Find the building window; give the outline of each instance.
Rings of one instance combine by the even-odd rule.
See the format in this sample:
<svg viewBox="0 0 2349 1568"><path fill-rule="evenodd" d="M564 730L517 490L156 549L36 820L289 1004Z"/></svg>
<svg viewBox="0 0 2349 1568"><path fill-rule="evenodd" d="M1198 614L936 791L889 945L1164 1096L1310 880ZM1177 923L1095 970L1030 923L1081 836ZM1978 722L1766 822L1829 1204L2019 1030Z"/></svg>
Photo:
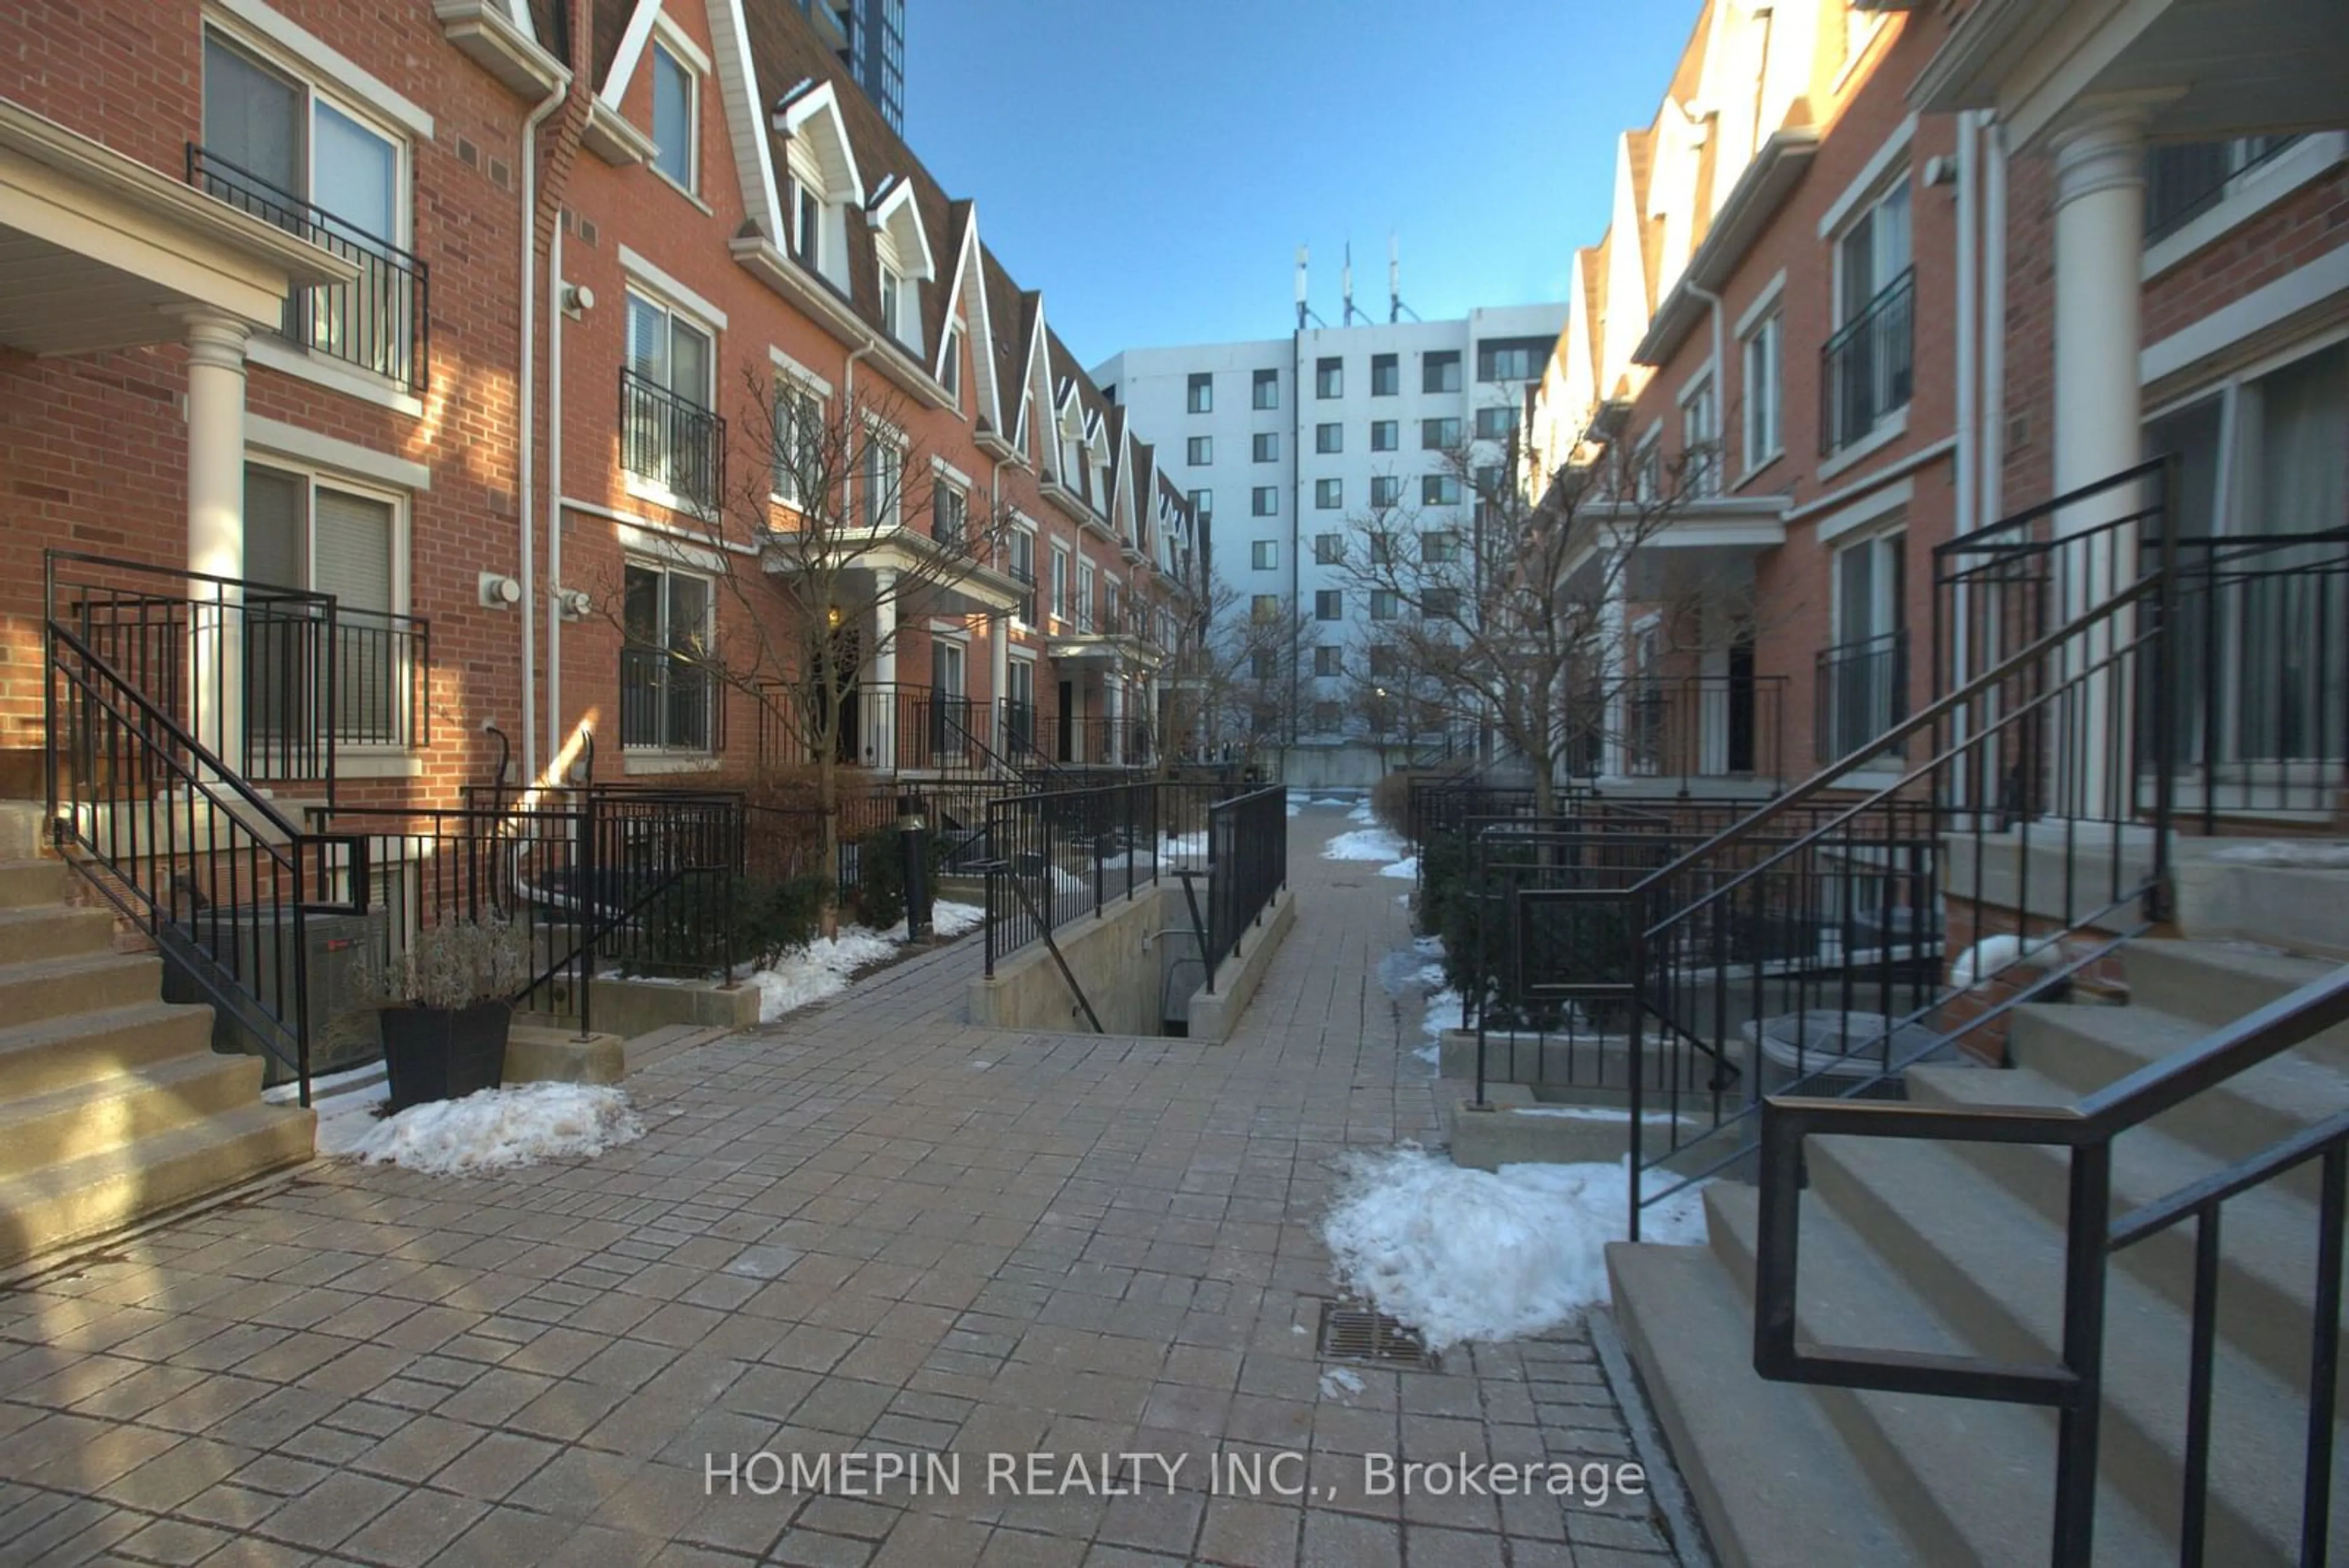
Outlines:
<svg viewBox="0 0 2349 1568"><path fill-rule="evenodd" d="M1685 394L1681 402L1682 457L1685 492L1692 496L1708 497L1718 493L1721 469L1719 449L1718 410L1712 379L1709 375Z"/></svg>
<svg viewBox="0 0 2349 1568"><path fill-rule="evenodd" d="M1427 353L1423 359L1423 394L1456 393L1461 390L1461 357L1458 351L1440 351Z"/></svg>
<svg viewBox="0 0 2349 1568"><path fill-rule="evenodd" d="M1461 421L1454 417L1425 419L1422 420L1421 448L1425 451L1448 451L1461 445Z"/></svg>
<svg viewBox="0 0 2349 1568"><path fill-rule="evenodd" d="M694 70L662 41L653 41L651 72L653 93L652 139L656 146L652 164L657 171L688 192L697 190L698 83Z"/></svg>
<svg viewBox="0 0 2349 1568"><path fill-rule="evenodd" d="M1398 650L1389 643L1373 643L1368 650L1369 673L1375 678L1392 678L1401 673L1402 662Z"/></svg>
<svg viewBox="0 0 2349 1568"><path fill-rule="evenodd" d="M1369 618L1373 621L1390 621L1396 618L1401 597L1395 590L1373 589L1370 595Z"/></svg>
<svg viewBox="0 0 2349 1568"><path fill-rule="evenodd" d="M932 538L947 550L960 552L969 542L968 497L962 490L940 478L932 485Z"/></svg>
<svg viewBox="0 0 2349 1568"><path fill-rule="evenodd" d="M1445 619L1456 617L1459 604L1458 589L1448 587L1428 587L1421 594L1420 611L1423 619Z"/></svg>
<svg viewBox="0 0 2349 1568"><path fill-rule="evenodd" d="M1252 374L1252 408L1260 410L1277 410L1279 406L1279 393L1278 372L1273 369L1257 369Z"/></svg>
<svg viewBox="0 0 2349 1568"><path fill-rule="evenodd" d="M662 488L688 507L711 508L719 504L724 424L710 412L714 373L714 342L709 332L660 302L632 291L627 294L627 358L621 379L621 427L623 471Z"/></svg>
<svg viewBox="0 0 2349 1568"><path fill-rule="evenodd" d="M329 725L336 741L357 744L405 745L411 740L417 647L412 624L396 612L397 580L404 554L398 501L301 472L253 464L244 468L244 572L250 581L336 596L337 607L333 649L337 677L330 712L315 680L324 671L303 639L252 634L244 681L249 725L255 732L301 745Z"/></svg>
<svg viewBox="0 0 2349 1568"><path fill-rule="evenodd" d="M1371 451L1375 452L1390 452L1399 450L1399 420L1371 421Z"/></svg>
<svg viewBox="0 0 2349 1568"><path fill-rule="evenodd" d="M1444 564L1455 561L1458 557L1459 534L1453 530L1432 530L1421 535L1421 554L1423 562L1429 564Z"/></svg>
<svg viewBox="0 0 2349 1568"><path fill-rule="evenodd" d="M1258 624L1277 621L1280 616L1281 598L1277 595L1256 595L1251 597L1251 620ZM1258 659L1268 661L1272 657L1268 652L1256 655Z"/></svg>
<svg viewBox="0 0 2349 1568"><path fill-rule="evenodd" d="M203 38L202 147L191 153L190 179L208 194L277 225L325 240L359 270L353 284L293 289L282 308L278 331L291 341L416 389L424 386L427 373L421 267L407 249L409 171L406 142L293 75L207 30Z"/></svg>
<svg viewBox="0 0 2349 1568"><path fill-rule="evenodd" d="M1069 578L1070 557L1067 551L1056 548L1052 556L1050 591L1050 614L1054 623L1065 623L1068 619Z"/></svg>
<svg viewBox="0 0 2349 1568"><path fill-rule="evenodd" d="M1334 622L1342 619L1342 591L1336 589L1320 589L1315 593L1315 618L1319 622Z"/></svg>
<svg viewBox="0 0 2349 1568"><path fill-rule="evenodd" d="M1342 508L1342 481L1336 477L1326 477L1316 480L1315 504L1318 510L1334 510Z"/></svg>
<svg viewBox="0 0 2349 1568"><path fill-rule="evenodd" d="M1395 534L1383 530L1374 530L1369 535L1370 558L1373 566L1382 566L1394 565L1398 557L1394 545Z"/></svg>
<svg viewBox="0 0 2349 1568"><path fill-rule="evenodd" d="M951 322L947 328L945 348L940 369L941 384L954 402L956 409L960 410L961 350L964 339L964 329L959 322Z"/></svg>
<svg viewBox="0 0 2349 1568"><path fill-rule="evenodd" d="M1268 540L1251 541L1251 566L1253 570L1266 571L1278 569L1278 546L1277 541Z"/></svg>
<svg viewBox="0 0 2349 1568"><path fill-rule="evenodd" d="M1323 422L1316 425L1316 452L1323 454L1334 454L1343 451L1342 424L1335 422Z"/></svg>
<svg viewBox="0 0 2349 1568"><path fill-rule="evenodd" d="M1314 672L1317 677L1332 678L1343 676L1343 649L1335 646L1319 646L1315 649Z"/></svg>
<svg viewBox="0 0 2349 1568"><path fill-rule="evenodd" d="M771 489L773 499L797 508L812 491L821 489L826 479L821 448L824 430L823 406L812 392L799 385L781 385L776 389L773 405L773 440L774 469Z"/></svg>
<svg viewBox="0 0 2349 1568"><path fill-rule="evenodd" d="M794 174L791 181L791 202L793 223L793 254L802 266L820 275L823 274L823 218L824 204L823 193L811 184Z"/></svg>
<svg viewBox="0 0 2349 1568"><path fill-rule="evenodd" d="M1192 466L1205 466L1212 463L1212 437L1202 435L1186 438L1186 463Z"/></svg>
<svg viewBox="0 0 2349 1568"><path fill-rule="evenodd" d="M1319 534L1314 537L1315 563L1320 566L1341 565L1345 559L1344 536L1339 534Z"/></svg>
<svg viewBox="0 0 2349 1568"><path fill-rule="evenodd" d="M2149 150L2147 161L2145 236L2149 244L2170 234L2224 199L2240 179L2261 168L2300 139L2295 135L2241 138L2215 141L2159 146Z"/></svg>
<svg viewBox="0 0 2349 1568"><path fill-rule="evenodd" d="M1783 323L1781 316L1774 311L1744 340L1744 456L1746 472L1756 471L1782 452L1781 400L1781 351Z"/></svg>
<svg viewBox="0 0 2349 1568"><path fill-rule="evenodd" d="M1322 357L1316 360L1316 394L1318 399L1326 400L1343 397L1342 358L1339 357Z"/></svg>
<svg viewBox="0 0 2349 1568"><path fill-rule="evenodd" d="M1213 407L1213 378L1211 373L1192 373L1188 376L1187 389L1187 411L1193 414L1211 413Z"/></svg>
<svg viewBox="0 0 2349 1568"><path fill-rule="evenodd" d="M1373 354L1371 358L1371 396L1393 396L1399 393L1399 355L1392 353Z"/></svg>
<svg viewBox="0 0 2349 1568"><path fill-rule="evenodd" d="M1078 633L1089 635L1095 630L1097 606L1096 570L1092 561L1080 559L1077 564L1076 592L1074 608L1075 623Z"/></svg>
<svg viewBox="0 0 2349 1568"><path fill-rule="evenodd" d="M1480 382L1525 381L1537 378L1555 340L1539 337L1520 337L1483 341L1477 347L1477 378Z"/></svg>
<svg viewBox="0 0 2349 1568"><path fill-rule="evenodd" d="M1475 416L1475 432L1478 439L1495 441L1506 441L1516 434L1519 425L1519 410L1513 405L1487 405L1477 410Z"/></svg>
<svg viewBox="0 0 2349 1568"><path fill-rule="evenodd" d="M1256 432L1252 438L1252 461L1260 463L1278 462L1278 432Z"/></svg>
<svg viewBox="0 0 2349 1568"><path fill-rule="evenodd" d="M1654 503L1661 498L1662 477L1659 438L1652 433L1642 441L1635 450L1632 460L1632 477L1635 501L1641 503Z"/></svg>
<svg viewBox="0 0 2349 1568"><path fill-rule="evenodd" d="M1905 171L1885 194L1847 225L1837 241L1835 297L1837 328L1823 349L1821 454L1835 452L1872 432L1879 421L1907 405L1911 394L1913 336L1913 270L1911 266L1909 183Z"/></svg>
<svg viewBox="0 0 2349 1568"><path fill-rule="evenodd" d="M1213 516L1214 501L1212 489L1202 488L1190 491L1188 498L1195 516L1202 520L1209 519Z"/></svg>
<svg viewBox="0 0 2349 1568"><path fill-rule="evenodd" d="M714 607L711 581L704 577L662 566L629 562L624 572L620 724L623 747L704 753L712 749L716 685L709 659Z"/></svg>
<svg viewBox="0 0 2349 1568"><path fill-rule="evenodd" d="M1370 504L1375 508L1401 505L1402 491L1402 478L1396 475L1383 474L1371 477L1370 488Z"/></svg>
<svg viewBox="0 0 2349 1568"><path fill-rule="evenodd" d="M910 343L916 335L914 328L918 320L916 286L885 261L880 266L881 324L884 330L894 341Z"/></svg>
<svg viewBox="0 0 2349 1568"><path fill-rule="evenodd" d="M1845 545L1836 553L1834 571L1834 621L1837 642L1819 656L1818 754L1832 761L1868 746L1906 718L1905 535L1896 528Z"/></svg>
<svg viewBox="0 0 2349 1568"><path fill-rule="evenodd" d="M1261 517L1278 515L1278 488L1273 486L1259 486L1252 488L1251 504L1252 515Z"/></svg>
<svg viewBox="0 0 2349 1568"><path fill-rule="evenodd" d="M1015 618L1023 628L1036 625L1035 581L1035 535L1032 531L1023 528L1013 531L1009 540L1009 571L1014 579L1029 590L1020 599L1015 612Z"/></svg>
<svg viewBox="0 0 2349 1568"><path fill-rule="evenodd" d="M1340 703L1325 701L1314 702L1311 709L1311 726L1314 732L1327 734L1339 732L1342 725L1342 711Z"/></svg>
<svg viewBox="0 0 2349 1568"><path fill-rule="evenodd" d="M866 431L862 456L862 521L865 528L884 532L898 527L902 520L904 493L904 450L894 434L875 429Z"/></svg>
<svg viewBox="0 0 2349 1568"><path fill-rule="evenodd" d="M1433 473L1422 476L1421 499L1423 505L1438 506L1457 506L1461 501L1461 485L1458 477L1451 474Z"/></svg>

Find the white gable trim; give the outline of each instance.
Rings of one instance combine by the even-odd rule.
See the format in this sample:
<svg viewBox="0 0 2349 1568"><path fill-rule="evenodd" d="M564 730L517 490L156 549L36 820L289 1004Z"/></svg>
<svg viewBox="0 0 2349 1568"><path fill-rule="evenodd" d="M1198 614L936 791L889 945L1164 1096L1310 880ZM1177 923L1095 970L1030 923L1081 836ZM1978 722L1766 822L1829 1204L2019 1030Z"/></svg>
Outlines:
<svg viewBox="0 0 2349 1568"><path fill-rule="evenodd" d="M867 198L838 105L835 86L828 80L802 93L780 109L776 118L778 129L796 142L821 119L828 133L822 148L811 147L817 171L822 174L828 196L834 201L850 201L862 209Z"/></svg>
<svg viewBox="0 0 2349 1568"><path fill-rule="evenodd" d="M655 24L660 16L662 0L640 0L623 34L606 78L598 91L598 98L616 110L649 43Z"/></svg>
<svg viewBox="0 0 2349 1568"><path fill-rule="evenodd" d="M711 8L712 41L717 58L711 74L719 86L720 101L747 214L761 234L780 244L788 245L771 147L758 109L758 95L742 0L728 0Z"/></svg>
<svg viewBox="0 0 2349 1568"><path fill-rule="evenodd" d="M936 268L911 180L895 177L884 193L867 210L867 224L886 234L894 250L896 268L903 275L934 282Z"/></svg>

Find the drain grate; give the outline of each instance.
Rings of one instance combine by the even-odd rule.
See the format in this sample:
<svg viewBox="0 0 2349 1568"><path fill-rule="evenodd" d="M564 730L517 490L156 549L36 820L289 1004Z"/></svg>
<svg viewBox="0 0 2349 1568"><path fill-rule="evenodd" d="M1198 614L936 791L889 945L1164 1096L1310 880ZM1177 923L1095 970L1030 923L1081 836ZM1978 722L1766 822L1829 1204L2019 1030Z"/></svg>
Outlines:
<svg viewBox="0 0 2349 1568"><path fill-rule="evenodd" d="M1319 1345L1324 1359L1371 1364L1393 1367L1434 1367L1436 1359L1427 1349L1422 1332L1389 1315L1361 1305L1326 1300L1321 1306Z"/></svg>

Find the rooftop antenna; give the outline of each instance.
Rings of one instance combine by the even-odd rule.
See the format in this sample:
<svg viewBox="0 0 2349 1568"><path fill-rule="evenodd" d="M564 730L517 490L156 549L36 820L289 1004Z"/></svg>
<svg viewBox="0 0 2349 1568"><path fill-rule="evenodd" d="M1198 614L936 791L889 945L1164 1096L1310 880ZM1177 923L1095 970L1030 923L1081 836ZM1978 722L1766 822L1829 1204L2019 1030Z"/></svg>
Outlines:
<svg viewBox="0 0 2349 1568"><path fill-rule="evenodd" d="M1309 248L1301 244L1297 251L1296 290L1297 330L1301 333L1309 320L1326 327L1326 323L1309 309L1308 303L1308 274Z"/></svg>
<svg viewBox="0 0 2349 1568"><path fill-rule="evenodd" d="M1351 326L1358 315L1365 325L1371 323L1368 313L1359 311L1354 304L1350 256L1350 241L1345 246L1341 282L1343 303L1342 324Z"/></svg>
<svg viewBox="0 0 2349 1568"><path fill-rule="evenodd" d="M1390 296L1390 323L1398 323L1404 313L1408 312L1414 322L1422 320L1417 312L1402 303L1400 294L1399 243L1396 234L1391 230L1390 238L1389 281Z"/></svg>

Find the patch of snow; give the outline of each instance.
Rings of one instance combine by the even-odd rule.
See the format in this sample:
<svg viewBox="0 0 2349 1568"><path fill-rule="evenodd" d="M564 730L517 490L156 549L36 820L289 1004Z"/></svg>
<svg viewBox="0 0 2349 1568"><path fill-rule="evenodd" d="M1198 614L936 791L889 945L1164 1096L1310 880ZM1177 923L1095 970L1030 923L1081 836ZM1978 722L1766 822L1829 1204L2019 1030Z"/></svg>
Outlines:
<svg viewBox="0 0 2349 1568"><path fill-rule="evenodd" d="M1302 804L1294 799L1290 799L1286 804L1285 815L1289 817L1294 818L1301 814Z"/></svg>
<svg viewBox="0 0 2349 1568"><path fill-rule="evenodd" d="M847 989L850 978L857 970L885 961L899 952L899 942L861 926L843 927L836 938L818 938L801 952L787 955L773 967L755 972L749 980L761 992L761 1023L771 1023L791 1012L834 997Z"/></svg>
<svg viewBox="0 0 2349 1568"><path fill-rule="evenodd" d="M1592 1106L1545 1106L1506 1107L1510 1115L1625 1124L1631 1120L1628 1110ZM1675 1118L1668 1113L1646 1113L1642 1118L1643 1124L1652 1123L1668 1124Z"/></svg>
<svg viewBox="0 0 2349 1568"><path fill-rule="evenodd" d="M1318 1381L1321 1398L1338 1400L1342 1394L1360 1394L1367 1386L1358 1375L1344 1367L1334 1367L1322 1372Z"/></svg>
<svg viewBox="0 0 2349 1568"><path fill-rule="evenodd" d="M1627 1234L1628 1162L1563 1165L1508 1165L1493 1173L1457 1168L1444 1158L1409 1147L1352 1155L1321 1232L1341 1282L1369 1296L1381 1310L1422 1330L1432 1351L1469 1340L1505 1340L1539 1334L1570 1323L1609 1297L1603 1247ZM1691 1188L1642 1214L1642 1240L1692 1244L1703 1239L1697 1189Z"/></svg>
<svg viewBox="0 0 2349 1568"><path fill-rule="evenodd" d="M1427 1063L1432 1066L1439 1064L1441 1058L1441 1046L1435 1043L1413 1049L1411 1054L1413 1057Z"/></svg>
<svg viewBox="0 0 2349 1568"><path fill-rule="evenodd" d="M1325 796L1309 800L1305 804L1318 807L1348 807L1355 804L1347 798L1330 796Z"/></svg>
<svg viewBox="0 0 2349 1568"><path fill-rule="evenodd" d="M2311 869L2349 869L2349 843L2271 841L2232 845L2210 852L2209 860L2254 867Z"/></svg>
<svg viewBox="0 0 2349 1568"><path fill-rule="evenodd" d="M1290 1332L1295 1335L1304 1335L1308 1334L1308 1330L1301 1324L1293 1323L1290 1326Z"/></svg>
<svg viewBox="0 0 2349 1568"><path fill-rule="evenodd" d="M1369 861L1393 862L1403 857L1407 846L1385 828L1372 827L1340 833L1328 842L1322 851L1323 858L1335 861Z"/></svg>
<svg viewBox="0 0 2349 1568"><path fill-rule="evenodd" d="M1379 874L1383 877L1415 881L1418 875L1418 858L1414 855L1382 867Z"/></svg>
<svg viewBox="0 0 2349 1568"><path fill-rule="evenodd" d="M393 1116L358 1126L359 1118L339 1118L318 1128L321 1151L432 1174L470 1175L512 1169L551 1158L590 1158L643 1137L645 1127L622 1092L612 1087L555 1083L536 1083L477 1092L462 1098L415 1106Z"/></svg>
<svg viewBox="0 0 2349 1568"><path fill-rule="evenodd" d="M1170 856L1187 857L1205 857L1208 851L1208 834L1203 830L1181 835L1170 833L1164 836L1164 853Z"/></svg>
<svg viewBox="0 0 2349 1568"><path fill-rule="evenodd" d="M1961 953L1952 964L1951 984L1970 989L1982 985L2004 970L2056 946L2054 938L2024 939L2010 932L1983 938Z"/></svg>
<svg viewBox="0 0 2349 1568"><path fill-rule="evenodd" d="M1376 821L1370 800L1366 797L1355 803L1349 814L1349 820L1361 824L1368 825Z"/></svg>
<svg viewBox="0 0 2349 1568"><path fill-rule="evenodd" d="M1461 1027L1463 999L1457 991L1446 988L1431 992L1426 998L1423 1018L1423 1035L1429 1042L1440 1044L1442 1033L1447 1030ZM1435 976L1440 982L1442 971L1438 970Z"/></svg>

